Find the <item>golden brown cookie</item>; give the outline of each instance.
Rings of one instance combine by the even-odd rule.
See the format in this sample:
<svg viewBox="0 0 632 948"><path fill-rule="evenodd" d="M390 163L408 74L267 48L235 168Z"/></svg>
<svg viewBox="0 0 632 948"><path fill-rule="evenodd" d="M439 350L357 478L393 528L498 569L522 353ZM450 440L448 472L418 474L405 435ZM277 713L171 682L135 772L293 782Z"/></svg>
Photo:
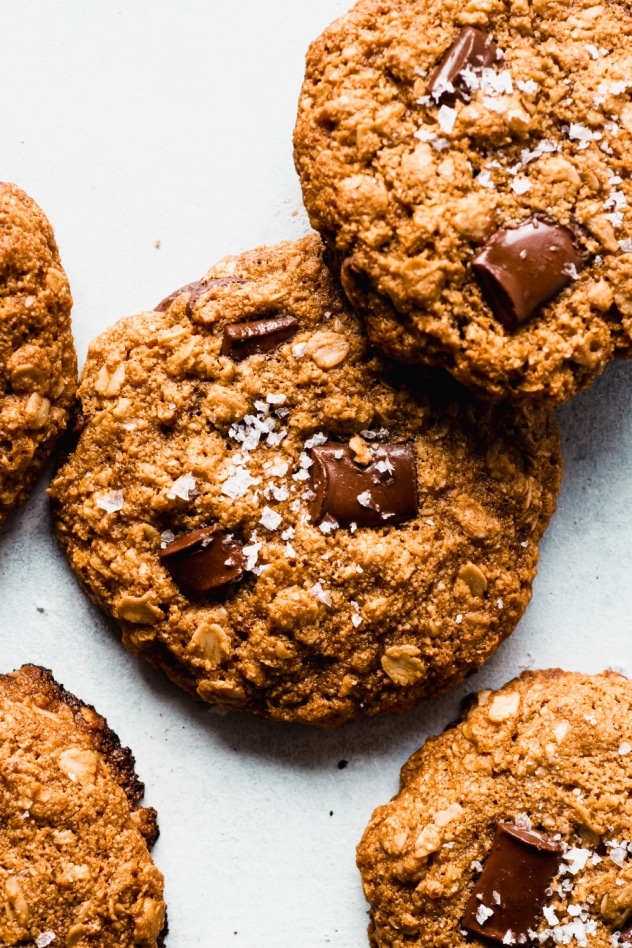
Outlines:
<svg viewBox="0 0 632 948"><path fill-rule="evenodd" d="M632 14L626 2L597 5L590 0L535 0L531 3L494 0L359 0L349 13L334 22L310 48L295 134L295 159L311 221L335 254L345 290L366 323L370 339L386 353L405 361L442 366L483 397L563 401L589 385L611 359L632 355L632 180L632 106L630 92Z"/></svg>
<svg viewBox="0 0 632 948"><path fill-rule="evenodd" d="M632 781L632 681L611 671L594 676L553 670L528 672L496 692L482 690L462 720L428 742L403 766L399 795L375 811L358 849L358 863L371 909L370 941L374 948L456 948L467 945L569 945L602 948L632 944L632 814L629 800Z"/></svg>
<svg viewBox="0 0 632 948"><path fill-rule="evenodd" d="M553 511L561 473L557 426L549 409L483 405L443 373L413 378L375 354L323 261L321 240L314 235L222 260L200 281L175 292L155 311L122 320L92 343L79 390L86 424L76 448L51 484L57 534L72 566L91 597L120 623L126 647L161 667L182 687L212 704L328 727L377 711L407 709L418 700L440 693L482 662L513 629L529 601L537 558L537 543Z"/></svg>
<svg viewBox="0 0 632 948"><path fill-rule="evenodd" d="M9 675L0 675L0 760L2 833L0 839L1 895L0 942L3 946L22 945L59 948L128 948L161 946L166 928L162 875L153 864L148 850L158 836L155 810L138 806L145 790L134 771L134 759L95 710L64 690L46 670L28 664Z"/></svg>
<svg viewBox="0 0 632 948"><path fill-rule="evenodd" d="M25 499L50 454L57 439L66 428L77 385L77 364L70 323L71 296L51 226L36 203L13 184L0 183L0 524L4 521L11 510Z"/></svg>

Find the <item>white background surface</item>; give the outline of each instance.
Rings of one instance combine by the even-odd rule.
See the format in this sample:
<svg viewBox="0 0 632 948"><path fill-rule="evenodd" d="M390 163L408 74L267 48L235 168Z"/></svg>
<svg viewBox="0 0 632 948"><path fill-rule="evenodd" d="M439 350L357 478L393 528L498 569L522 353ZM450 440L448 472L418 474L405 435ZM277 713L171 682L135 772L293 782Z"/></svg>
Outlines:
<svg viewBox="0 0 632 948"><path fill-rule="evenodd" d="M53 539L42 478L34 495L0 534L0 666L5 672L27 661L47 665L65 686L97 707L136 755L138 770L147 787L146 802L158 808L162 834L154 853L165 876L170 922L169 948L311 948L323 945L364 948L367 917L353 851L373 808L396 792L399 767L424 738L454 719L461 695L478 687L499 685L526 667L562 666L591 672L610 666L631 673L629 618L632 610L632 364L611 367L592 389L559 411L567 469L558 511L545 538L533 602L516 632L484 669L451 694L400 718L388 716L354 724L334 734L216 714L181 694L158 673L124 652L113 625L101 616L78 587ZM57 0L3 0L0 9L0 177L17 183L37 200L52 221L75 298L74 327L81 362L90 339L120 317L151 307L176 287L200 277L220 256L300 235L308 229L291 157L291 137L306 45L347 6L345 0Z"/></svg>

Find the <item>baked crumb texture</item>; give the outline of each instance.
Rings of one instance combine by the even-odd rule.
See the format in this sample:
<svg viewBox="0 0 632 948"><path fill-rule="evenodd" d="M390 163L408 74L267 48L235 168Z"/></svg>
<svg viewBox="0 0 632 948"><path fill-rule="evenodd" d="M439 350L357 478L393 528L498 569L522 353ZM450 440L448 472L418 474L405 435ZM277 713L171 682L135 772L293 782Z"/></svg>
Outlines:
<svg viewBox="0 0 632 948"><path fill-rule="evenodd" d="M50 454L55 443L67 424L77 385L77 365L70 323L71 295L50 224L34 201L12 184L0 183L0 524L4 521L11 510L25 499Z"/></svg>
<svg viewBox="0 0 632 948"><path fill-rule="evenodd" d="M4 946L26 946L62 948L161 946L166 929L162 874L153 865L148 849L157 837L156 811L139 805L144 789L134 771L134 759L94 709L65 691L45 669L27 665L9 675L0 675L0 760L2 833L0 837L0 943Z"/></svg>
<svg viewBox="0 0 632 948"><path fill-rule="evenodd" d="M484 397L561 402L589 385L613 358L628 358L632 351L632 184L631 15L628 3L587 0L360 0L350 12L333 23L309 49L295 132L295 159L311 221L335 253L347 294L365 320L370 337L383 351L405 361L441 366ZM539 219L555 227L559 236L573 244L553 260L548 239L530 247L526 265L523 245L505 259L504 291L495 291L475 263L493 240ZM507 319L504 292L518 295Z"/></svg>
<svg viewBox="0 0 632 948"><path fill-rule="evenodd" d="M121 624L125 646L163 668L182 687L213 705L329 727L381 710L405 710L422 698L438 694L480 665L514 628L529 600L537 559L537 543L553 511L561 473L558 431L549 408L481 404L443 372L421 377L386 362L369 347L359 323L325 265L318 236L223 259L201 280L173 294L155 311L124 319L92 343L80 387L84 426L76 449L57 473L51 488L57 534L74 570L92 598Z"/></svg>
<svg viewBox="0 0 632 948"><path fill-rule="evenodd" d="M370 940L374 948L456 948L467 945L587 946L601 948L632 944L632 817L629 800L632 777L632 681L612 672L592 676L553 670L527 672L497 692L481 691L463 720L432 739L403 766L399 795L375 811L356 853L371 911Z"/></svg>

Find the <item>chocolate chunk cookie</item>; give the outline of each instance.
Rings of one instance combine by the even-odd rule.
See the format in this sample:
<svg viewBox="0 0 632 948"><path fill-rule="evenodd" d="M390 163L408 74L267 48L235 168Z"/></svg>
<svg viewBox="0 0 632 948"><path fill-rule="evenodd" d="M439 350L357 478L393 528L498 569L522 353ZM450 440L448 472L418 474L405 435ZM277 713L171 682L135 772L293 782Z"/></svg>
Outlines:
<svg viewBox="0 0 632 948"><path fill-rule="evenodd" d="M483 397L561 402L591 383L611 359L632 355L632 81L632 14L628 3L595 4L592 0L470 0L361 0L310 47L295 133L295 158L310 219L335 254L345 290L366 324L371 341L386 353L404 361L441 366Z"/></svg>
<svg viewBox="0 0 632 948"><path fill-rule="evenodd" d="M47 671L28 664L12 674L0 675L0 774L2 779L0 857L2 869L2 915L0 919L0 944L7 945L113 948L157 948L166 929L162 874L153 865L148 849L158 836L155 810L138 806L144 790L134 771L134 759L95 710L64 690Z"/></svg>
<svg viewBox="0 0 632 948"><path fill-rule="evenodd" d="M77 447L51 484L56 530L72 566L92 598L120 623L125 646L161 667L183 688L213 704L327 727L382 710L404 710L422 698L440 693L481 663L514 628L528 601L537 560L537 543L553 511L561 470L557 428L549 409L483 405L443 373L409 379L406 371L383 360L370 348L358 320L324 264L320 239L314 236L224 259L197 282L175 292L154 311L123 320L92 343L79 390L86 423Z"/></svg>
<svg viewBox="0 0 632 948"><path fill-rule="evenodd" d="M601 948L632 943L632 818L629 801L632 772L632 681L612 672L594 676L551 670L526 673L496 692L483 691L461 721L425 744L402 768L400 794L376 810L358 848L358 863L371 909L370 941L374 948L430 947L453 948L468 945L588 945Z"/></svg>
<svg viewBox="0 0 632 948"><path fill-rule="evenodd" d="M50 224L34 201L12 184L0 183L0 524L4 521L12 509L24 500L50 454L59 435L66 427L77 384L77 365L70 324L71 295Z"/></svg>

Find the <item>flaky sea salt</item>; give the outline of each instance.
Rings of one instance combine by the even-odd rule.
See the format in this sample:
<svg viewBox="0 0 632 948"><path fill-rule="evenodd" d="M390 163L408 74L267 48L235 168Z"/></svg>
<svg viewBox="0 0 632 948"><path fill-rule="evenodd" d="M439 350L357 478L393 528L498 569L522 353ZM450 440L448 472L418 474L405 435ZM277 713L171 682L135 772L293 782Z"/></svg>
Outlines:
<svg viewBox="0 0 632 948"><path fill-rule="evenodd" d="M317 432L312 436L304 443L304 447L306 451L314 447L322 445L326 443L328 439L326 435L322 432Z"/></svg>
<svg viewBox="0 0 632 948"><path fill-rule="evenodd" d="M248 470L244 468L238 468L223 482L221 492L225 496L235 499L243 496L247 493L251 486L259 484L260 480L257 478L253 478Z"/></svg>
<svg viewBox="0 0 632 948"><path fill-rule="evenodd" d="M517 88L521 91L528 95L533 95L537 93L539 86L534 80L530 79L525 81L519 80L516 83Z"/></svg>
<svg viewBox="0 0 632 948"><path fill-rule="evenodd" d="M167 494L168 499L178 498L188 502L196 487L196 478L189 472L176 479L173 483L171 489Z"/></svg>
<svg viewBox="0 0 632 948"><path fill-rule="evenodd" d="M439 110L437 116L440 128L444 133L448 134L452 132L458 115L457 110L446 105L442 105Z"/></svg>
<svg viewBox="0 0 632 948"><path fill-rule="evenodd" d="M254 571L257 563L258 557L262 544L256 541L256 534L252 535L250 544L242 548L242 552L246 557L246 571Z"/></svg>
<svg viewBox="0 0 632 948"><path fill-rule="evenodd" d="M476 919L479 925L484 925L487 920L493 916L494 912L493 910L482 904L478 908L476 914Z"/></svg>
<svg viewBox="0 0 632 948"><path fill-rule="evenodd" d="M357 499L360 505L364 507L370 507L372 500L371 492L367 490L358 495Z"/></svg>
<svg viewBox="0 0 632 948"><path fill-rule="evenodd" d="M281 502L287 500L290 495L288 489L283 485L280 487L272 486L271 491L272 495L277 502Z"/></svg>
<svg viewBox="0 0 632 948"><path fill-rule="evenodd" d="M36 937L35 942L36 948L46 948L53 943L56 939L56 935L51 931L47 931L42 933Z"/></svg>
<svg viewBox="0 0 632 948"><path fill-rule="evenodd" d="M123 508L124 504L124 496L122 490L111 490L103 494L96 495L95 500L96 506L108 513L112 513L117 512Z"/></svg>
<svg viewBox="0 0 632 948"><path fill-rule="evenodd" d="M593 131L581 123L570 123L568 132L569 138L582 142L590 142L593 138Z"/></svg>
<svg viewBox="0 0 632 948"><path fill-rule="evenodd" d="M320 583L316 583L311 587L310 592L314 597L328 606L331 606L332 602L331 595L328 591L324 590Z"/></svg>
<svg viewBox="0 0 632 948"><path fill-rule="evenodd" d="M264 506L259 522L267 529L271 531L277 530L282 522L282 516L277 512L267 506Z"/></svg>
<svg viewBox="0 0 632 948"><path fill-rule="evenodd" d="M306 343L298 343L292 346L292 353L295 358L300 358L304 357L306 349Z"/></svg>
<svg viewBox="0 0 632 948"><path fill-rule="evenodd" d="M496 187L491 177L490 172L483 168L476 177L475 182L481 186L491 190Z"/></svg>
<svg viewBox="0 0 632 948"><path fill-rule="evenodd" d="M525 193L530 190L531 184L528 178L524 177L517 177L512 181L511 185L512 189L516 194L521 195Z"/></svg>
<svg viewBox="0 0 632 948"><path fill-rule="evenodd" d="M622 742L619 747L618 750L619 755L626 755L632 751L632 745L627 742Z"/></svg>
<svg viewBox="0 0 632 948"><path fill-rule="evenodd" d="M175 540L175 536L172 530L166 530L161 533L161 549L163 549Z"/></svg>
<svg viewBox="0 0 632 948"><path fill-rule="evenodd" d="M287 395L280 393L268 393L266 396L266 400L268 404L275 406L283 405L287 399Z"/></svg>
<svg viewBox="0 0 632 948"><path fill-rule="evenodd" d="M584 869L588 859L591 855L591 850L574 847L567 850L564 857L565 861L560 867L560 872L568 872L573 875Z"/></svg>
<svg viewBox="0 0 632 948"><path fill-rule="evenodd" d="M362 616L361 616L357 614L353 614L351 617L351 621L353 626L357 628L361 623L362 625L363 620Z"/></svg>

